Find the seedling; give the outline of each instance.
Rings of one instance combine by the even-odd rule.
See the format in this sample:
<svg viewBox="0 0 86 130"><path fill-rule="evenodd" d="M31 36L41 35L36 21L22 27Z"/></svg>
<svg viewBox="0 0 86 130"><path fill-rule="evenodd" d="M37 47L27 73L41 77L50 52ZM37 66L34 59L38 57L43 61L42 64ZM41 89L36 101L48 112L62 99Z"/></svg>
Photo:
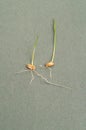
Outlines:
<svg viewBox="0 0 86 130"><path fill-rule="evenodd" d="M37 36L33 47L32 56L31 63L30 64L26 64L26 66L25 67L30 70L35 70L36 68L36 66L34 64L35 50L38 42L38 36ZM24 69L26 70L23 70L19 72L16 73L21 73L29 70Z"/></svg>
<svg viewBox="0 0 86 130"><path fill-rule="evenodd" d="M56 22L57 21L53 20L53 34L54 32L53 39L54 40L53 43L54 41L53 51L51 59L48 63L45 64L45 67L49 69L50 73L50 78L52 78L52 71L51 67L55 65L54 61L55 57L56 45ZM45 80L48 84L51 84L57 86L68 88L69 87L66 87L62 85L55 84L51 82L49 82L46 78L39 74L37 75L39 76ZM42 67L42 65L39 66ZM70 87L69 89L71 89Z"/></svg>
<svg viewBox="0 0 86 130"><path fill-rule="evenodd" d="M38 42L38 35L37 37L34 44L32 55L31 64L27 64L26 67L27 69L34 70L36 69L36 66L34 64L35 50Z"/></svg>
<svg viewBox="0 0 86 130"><path fill-rule="evenodd" d="M54 61L56 48L56 21L54 19L53 24L53 28L54 36L53 40L54 38L54 44L53 51L51 59L48 63L45 64L45 67L50 67L54 66Z"/></svg>
<svg viewBox="0 0 86 130"><path fill-rule="evenodd" d="M51 59L47 64L46 62L45 67L49 69L50 73L50 78L52 78L52 71L51 67L55 65L54 61L55 57L56 45L56 22L57 21L53 20L53 33L54 33L53 37L54 43L52 55ZM39 66L42 67L42 65Z"/></svg>
<svg viewBox="0 0 86 130"><path fill-rule="evenodd" d="M34 44L33 48L32 55L31 63L30 64L26 64L26 68L30 70L31 70L32 80L31 78L30 85L32 81L33 81L34 77L34 76L32 71L36 69L36 66L34 64L35 50L38 42L38 36L37 36L35 41ZM29 70L24 69L26 70L23 70L19 72L16 73L20 73L28 71Z"/></svg>

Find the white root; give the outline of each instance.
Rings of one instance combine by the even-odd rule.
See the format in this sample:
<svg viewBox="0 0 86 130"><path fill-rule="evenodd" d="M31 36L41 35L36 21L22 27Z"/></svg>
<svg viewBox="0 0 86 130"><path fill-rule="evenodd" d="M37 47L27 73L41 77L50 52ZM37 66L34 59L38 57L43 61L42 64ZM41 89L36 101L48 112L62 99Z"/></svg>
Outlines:
<svg viewBox="0 0 86 130"><path fill-rule="evenodd" d="M68 88L66 89L71 89L71 88L58 84L53 83L47 80L49 79L46 78L42 75L36 71L34 69L34 73L35 72L37 76L41 77L45 82L51 85L53 85L59 87Z"/></svg>
<svg viewBox="0 0 86 130"><path fill-rule="evenodd" d="M31 76L32 76L31 80L29 84L31 84L34 79L34 76L32 70L31 72Z"/></svg>
<svg viewBox="0 0 86 130"><path fill-rule="evenodd" d="M50 79L52 79L52 69L50 68L48 68L50 72Z"/></svg>
<svg viewBox="0 0 86 130"><path fill-rule="evenodd" d="M16 74L23 73L23 72L27 72L29 70L23 69L25 70L22 70L18 72L16 72Z"/></svg>
<svg viewBox="0 0 86 130"><path fill-rule="evenodd" d="M53 85L57 87L61 87L69 89L72 89L63 85L57 84L51 82L46 78L42 75L41 74L34 70L33 71L31 70L27 69L29 70L23 69L25 70L22 70L18 72L15 72L18 74L29 71L31 71L32 78L31 79L30 83L28 84L31 84L34 79L34 77L33 72L35 72L37 76L44 80L47 84ZM52 77L51 68L50 69L50 77Z"/></svg>
<svg viewBox="0 0 86 130"><path fill-rule="evenodd" d="M50 79L52 79L52 68L50 68L48 67ZM45 67L44 67L41 65L39 65L39 67L45 69ZM46 69L47 69L48 68L46 68Z"/></svg>

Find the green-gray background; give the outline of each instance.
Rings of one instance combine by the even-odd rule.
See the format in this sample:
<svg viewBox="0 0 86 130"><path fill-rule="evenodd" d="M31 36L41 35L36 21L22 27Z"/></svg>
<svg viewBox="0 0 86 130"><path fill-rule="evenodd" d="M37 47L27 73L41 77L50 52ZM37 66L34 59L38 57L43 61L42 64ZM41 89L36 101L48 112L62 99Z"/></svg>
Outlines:
<svg viewBox="0 0 86 130"><path fill-rule="evenodd" d="M0 0L0 130L86 130L86 42L85 44L86 38L86 0ZM32 49L33 45L36 35L39 35L39 43L36 50L35 60L35 64L38 65L46 63L50 59L53 45L53 40L52 19L54 18L56 19L57 27L57 45L56 50L55 65L53 69L53 82L58 83L64 84L65 86L72 87L72 90L62 88L49 85L44 82L39 78L35 74L35 79L30 86L29 82L31 78L31 75L29 71L24 73L18 74L14 73L23 69L26 63L30 63ZM41 71L38 67L38 71L48 77L49 71L45 69Z"/></svg>

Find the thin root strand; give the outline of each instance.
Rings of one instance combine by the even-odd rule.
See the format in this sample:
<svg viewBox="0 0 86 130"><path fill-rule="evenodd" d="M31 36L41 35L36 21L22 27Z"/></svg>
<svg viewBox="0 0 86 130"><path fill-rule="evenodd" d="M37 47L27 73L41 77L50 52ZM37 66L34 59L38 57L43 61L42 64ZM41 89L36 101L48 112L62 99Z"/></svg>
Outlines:
<svg viewBox="0 0 86 130"><path fill-rule="evenodd" d="M22 70L18 72L15 73L17 74L29 71L25 69L26 70Z"/></svg>
<svg viewBox="0 0 86 130"><path fill-rule="evenodd" d="M34 69L34 73L35 72L37 76L41 77L47 84L53 85L59 87L68 88L66 89L71 89L71 88L61 85L53 83L47 80L49 79L46 78L42 75L36 71Z"/></svg>
<svg viewBox="0 0 86 130"><path fill-rule="evenodd" d="M31 80L29 84L31 84L34 79L34 76L32 70L31 72L31 76L32 76Z"/></svg>

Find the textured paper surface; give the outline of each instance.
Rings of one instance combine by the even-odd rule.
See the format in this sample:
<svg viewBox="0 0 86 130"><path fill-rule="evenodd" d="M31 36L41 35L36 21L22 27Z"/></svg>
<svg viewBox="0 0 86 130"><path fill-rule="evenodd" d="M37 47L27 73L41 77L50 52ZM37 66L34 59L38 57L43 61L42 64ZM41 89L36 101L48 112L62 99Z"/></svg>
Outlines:
<svg viewBox="0 0 86 130"><path fill-rule="evenodd" d="M86 69L86 28L86 1L84 0L38 0L2 0L0 3L0 130L62 130L86 130ZM46 62L50 60L52 51L53 43L53 36L52 19L55 18L57 25L57 41L55 61L55 65L52 70L53 82L62 84L69 87L72 87L72 91L63 88L57 87L52 86L45 83L39 78L35 74L35 79L30 86L29 82L31 78L31 74L29 71L24 73L18 74L14 73L24 69L26 63L30 63L31 55L34 42L37 34L39 37L39 42L36 50L35 61L35 65L45 64ZM40 71L39 67L37 70L48 78L49 71L45 69Z"/></svg>

